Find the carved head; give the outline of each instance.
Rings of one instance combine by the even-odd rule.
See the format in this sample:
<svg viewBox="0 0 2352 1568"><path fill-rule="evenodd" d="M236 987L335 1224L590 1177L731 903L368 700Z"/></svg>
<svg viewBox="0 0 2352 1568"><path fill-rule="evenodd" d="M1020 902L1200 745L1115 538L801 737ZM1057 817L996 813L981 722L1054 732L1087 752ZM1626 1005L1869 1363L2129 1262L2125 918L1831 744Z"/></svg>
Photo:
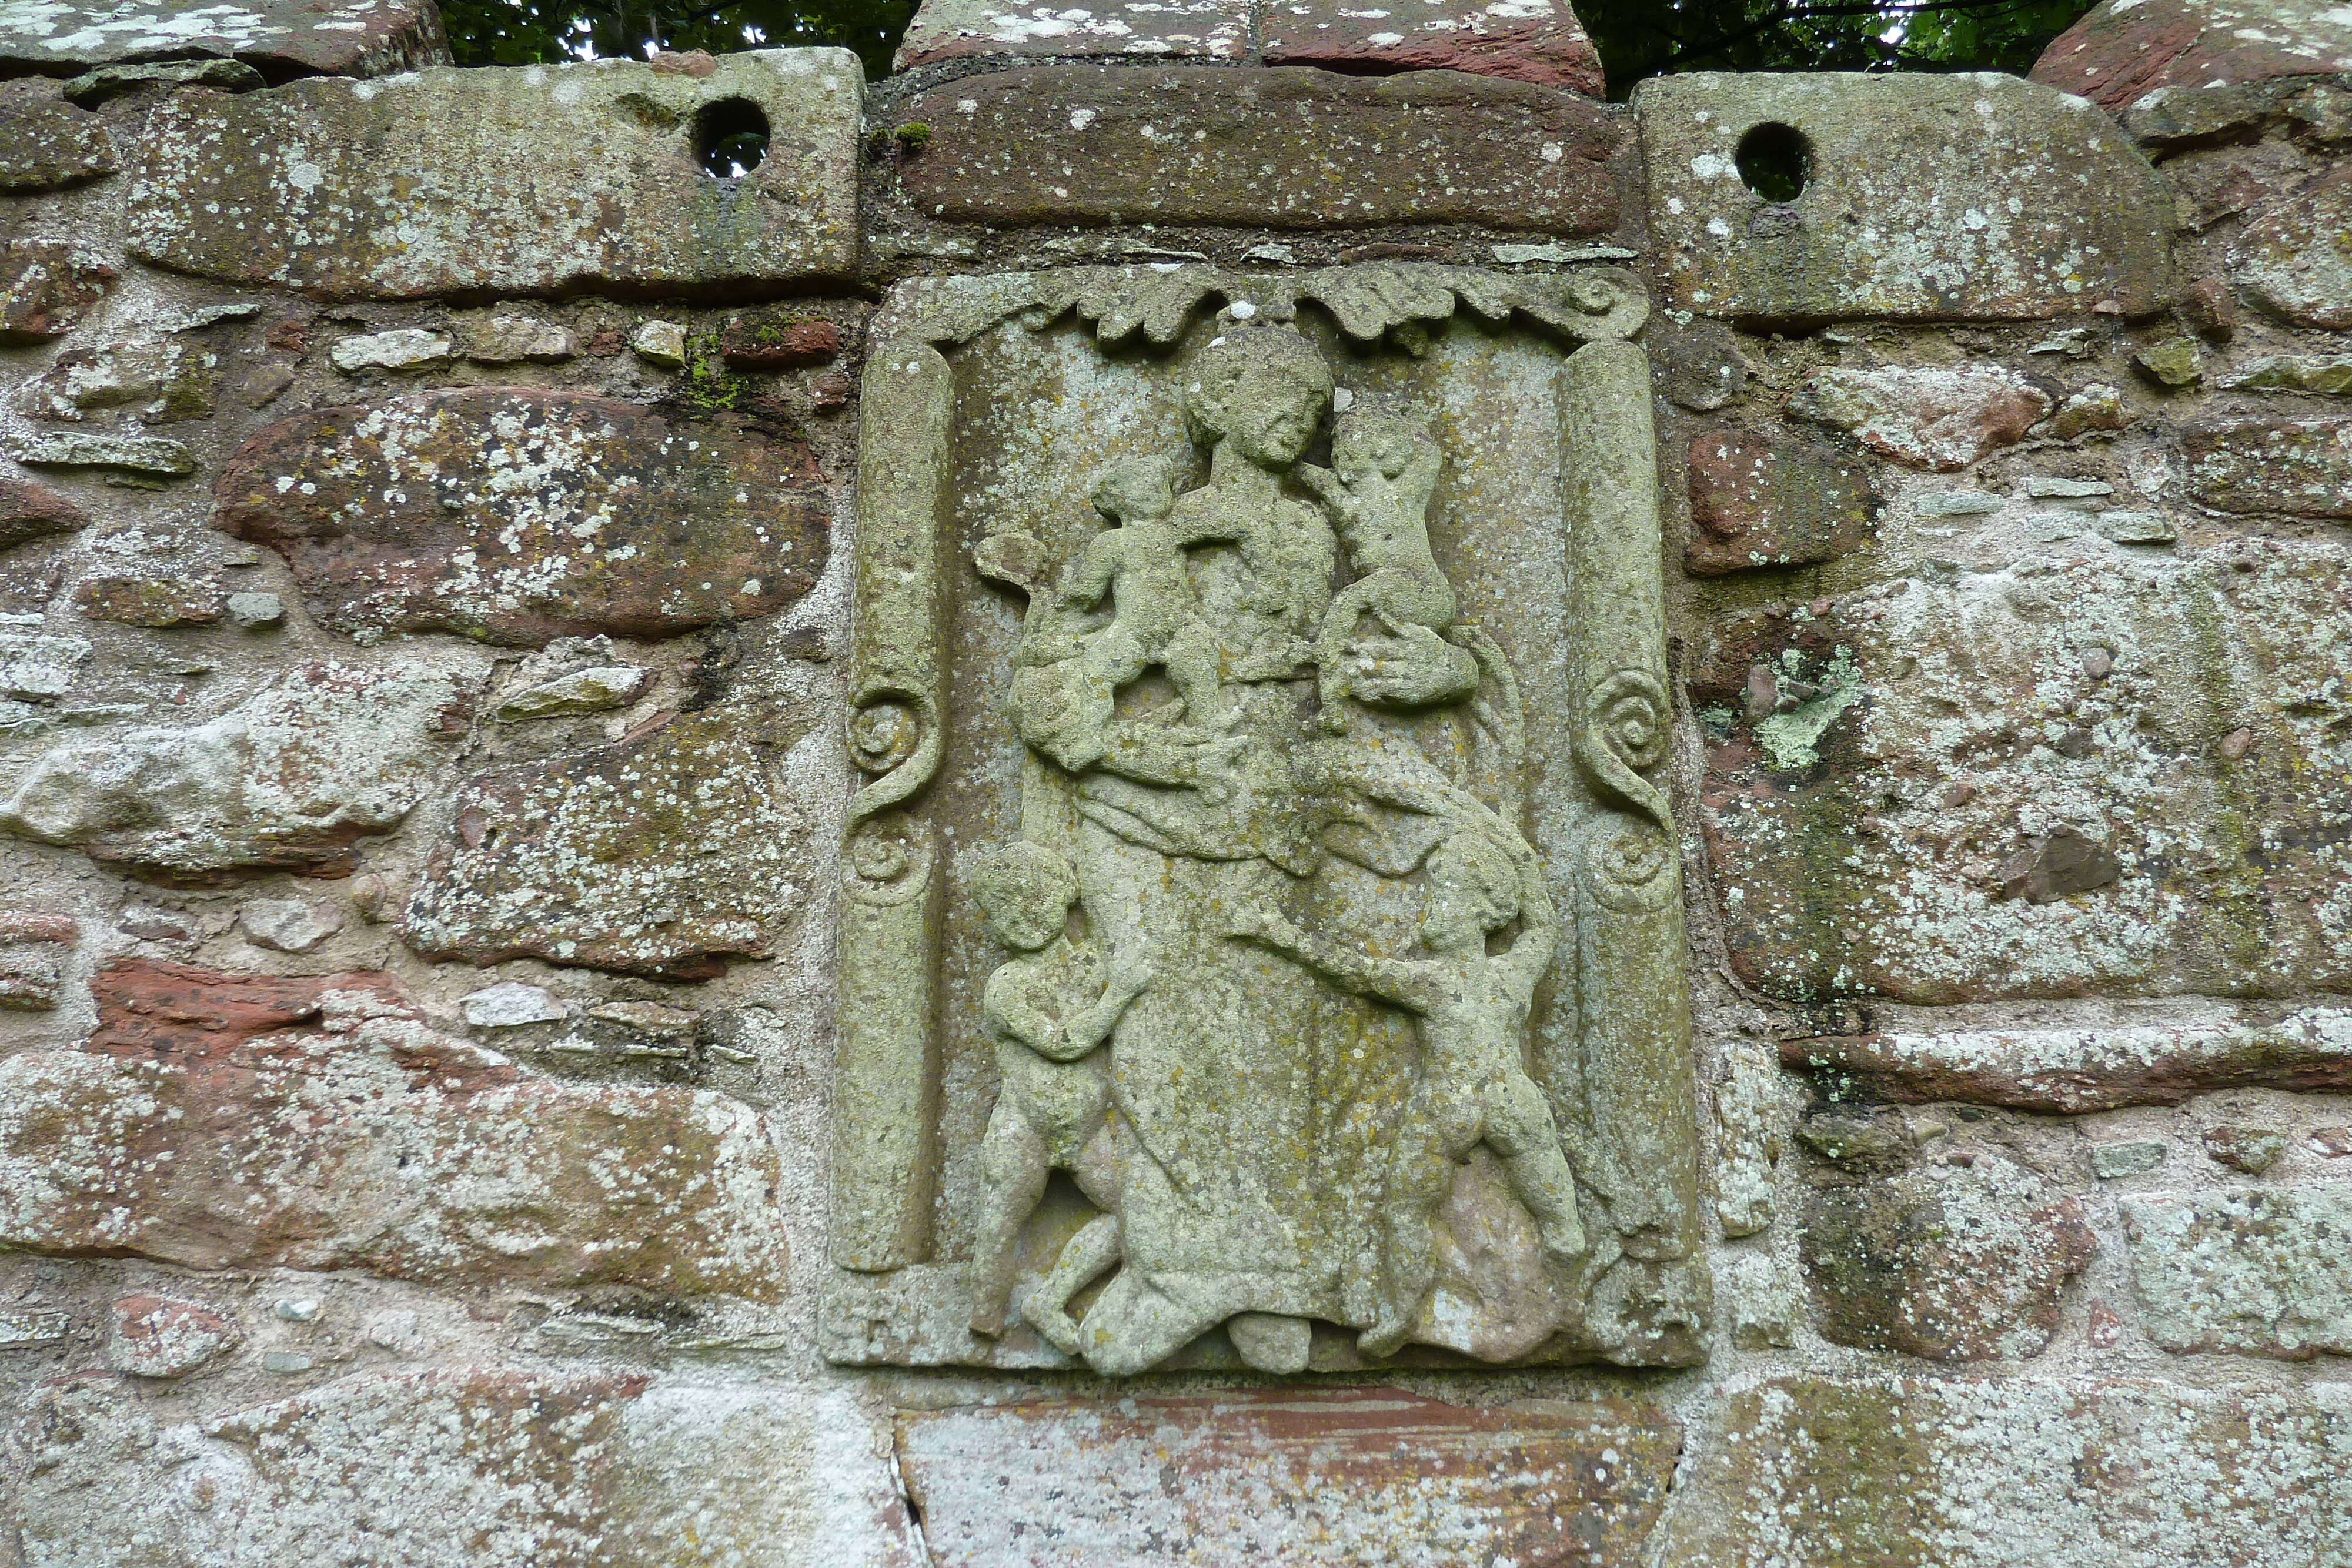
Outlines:
<svg viewBox="0 0 2352 1568"><path fill-rule="evenodd" d="M1427 862L1429 894L1422 923L1423 942L1434 952L1458 951L1483 943L1486 935L1509 924L1520 915L1522 905L1518 868L1510 854L1487 832L1472 828L1457 830L1433 851Z"/></svg>
<svg viewBox="0 0 2352 1568"><path fill-rule="evenodd" d="M1418 447L1433 444L1425 430L1402 415L1365 410L1342 416L1335 428L1332 445L1332 468L1352 487L1373 476L1394 480L1411 463Z"/></svg>
<svg viewBox="0 0 2352 1568"><path fill-rule="evenodd" d="M1263 467L1281 467L1296 461L1311 439L1331 401L1334 378L1319 350L1305 338L1286 328L1265 325L1226 328L1195 354L1186 372L1183 412L1197 438L1208 443L1229 442L1245 457Z"/></svg>
<svg viewBox="0 0 2352 1568"><path fill-rule="evenodd" d="M1123 522L1135 519L1154 520L1165 517L1174 507L1174 482L1172 465L1165 457L1150 456L1126 461L1098 476L1090 493L1091 505L1107 518Z"/></svg>
<svg viewBox="0 0 2352 1568"><path fill-rule="evenodd" d="M1024 952L1044 947L1062 932L1077 893L1075 873L1063 856L1042 845L1024 841L992 848L977 858L970 872L972 894L992 936L1005 946Z"/></svg>

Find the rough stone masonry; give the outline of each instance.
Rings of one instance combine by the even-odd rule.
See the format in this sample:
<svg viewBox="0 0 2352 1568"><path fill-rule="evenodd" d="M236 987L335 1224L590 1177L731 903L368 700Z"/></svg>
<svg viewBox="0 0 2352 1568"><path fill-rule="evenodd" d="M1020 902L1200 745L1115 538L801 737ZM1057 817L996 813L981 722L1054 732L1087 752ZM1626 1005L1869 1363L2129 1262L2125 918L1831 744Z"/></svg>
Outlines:
<svg viewBox="0 0 2352 1568"><path fill-rule="evenodd" d="M14 0L0 12L0 1562L29 1567L1237 1568L1392 1564L2066 1568L2352 1563L2352 30L2318 0L2107 0L2021 78L1684 75L1614 102L1566 0L924 5L888 79L829 49L456 70L431 1Z"/></svg>

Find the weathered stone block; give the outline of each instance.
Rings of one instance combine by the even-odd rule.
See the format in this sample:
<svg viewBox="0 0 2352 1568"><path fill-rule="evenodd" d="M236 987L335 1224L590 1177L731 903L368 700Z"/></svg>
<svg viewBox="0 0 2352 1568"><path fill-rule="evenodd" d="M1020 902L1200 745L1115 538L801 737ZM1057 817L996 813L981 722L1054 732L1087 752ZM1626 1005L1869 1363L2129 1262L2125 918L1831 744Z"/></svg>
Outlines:
<svg viewBox="0 0 2352 1568"><path fill-rule="evenodd" d="M1849 1038L1816 1037L1783 1041L1780 1059L1790 1068L1827 1070L1878 1096L1916 1103L1962 1101L2071 1114L2137 1104L2177 1104L2200 1093L2242 1087L2335 1092L2352 1087L2352 1010L2308 1007L2269 1017L2254 1014L2221 1021L2193 1023L2160 1019L2072 1029L1961 1030L1937 1033L1894 1030Z"/></svg>
<svg viewBox="0 0 2352 1568"><path fill-rule="evenodd" d="M1525 84L1429 71L1369 79L1300 69L1239 68L1213 71L1059 65L1025 68L941 85L910 100L907 112L933 131L921 152L901 162L898 185L908 203L922 216L996 225L1149 223L1312 228L1407 223L1459 224L1587 235L1618 227L1616 186L1605 164L1622 141L1621 122L1605 108Z"/></svg>
<svg viewBox="0 0 2352 1568"><path fill-rule="evenodd" d="M2270 314L2295 325L2333 329L2352 328L2352 169L2342 169L2306 189L2286 193L2252 212L2231 255L2233 278L2251 300Z"/></svg>
<svg viewBox="0 0 2352 1568"><path fill-rule="evenodd" d="M63 999L66 967L79 937L78 924L66 915L0 912L0 1009L33 1011L53 1011Z"/></svg>
<svg viewBox="0 0 2352 1568"><path fill-rule="evenodd" d="M1790 395L1787 406L1791 416L1852 433L1864 446L1907 466L1948 473L1964 468L1992 451L2016 443L2053 408L2050 394L2015 372L1997 367L1959 368L1893 367L1875 370L1827 369L1817 372Z"/></svg>
<svg viewBox="0 0 2352 1568"><path fill-rule="evenodd" d="M41 434L10 441L7 450L19 463L31 466L116 469L162 478L184 477L194 473L196 465L193 451L183 442L151 436L125 436L96 432L68 432Z"/></svg>
<svg viewBox="0 0 2352 1568"><path fill-rule="evenodd" d="M775 1155L756 1113L720 1096L684 1089L583 1085L533 1079L497 1054L431 1030L399 982L378 973L283 979L121 960L92 977L100 1026L85 1050L20 1053L0 1061L0 1234L12 1248L72 1255L134 1255L195 1268L359 1269L392 1278L476 1283L491 1279L555 1288L603 1284L772 1300L784 1287L785 1249Z"/></svg>
<svg viewBox="0 0 2352 1568"><path fill-rule="evenodd" d="M2135 317L2159 309L2172 296L2172 193L2125 136L2084 102L2016 78L1998 76L1731 75L1698 72L1643 81L1634 97L1649 177L1650 221L1670 302L1713 316L1778 322L1853 319L2040 319L2109 305ZM1743 180L1742 157L1777 165L1795 192L1766 176L1760 192Z"/></svg>
<svg viewBox="0 0 2352 1568"><path fill-rule="evenodd" d="M723 957L770 954L777 925L803 907L811 888L796 876L805 853L806 822L780 786L776 764L811 722L806 715L735 708L673 716L612 747L485 773L468 782L457 798L455 822L410 904L402 929L404 939L423 955L487 964L525 955L584 967L706 977L723 971Z"/></svg>
<svg viewBox="0 0 2352 1568"><path fill-rule="evenodd" d="M1115 5L1057 9L1051 5L1009 6L1002 0L925 0L910 24L893 62L898 71L946 59L975 56L1131 56L1239 60L1250 47L1254 4L1249 0L1128 0Z"/></svg>
<svg viewBox="0 0 2352 1568"><path fill-rule="evenodd" d="M412 662L386 673L320 663L299 668L236 707L194 727L133 729L115 738L57 747L33 761L0 808L0 831L81 848L94 859L166 880L263 868L331 872L349 868L357 838L391 830L425 796L449 742L465 735L477 679Z"/></svg>
<svg viewBox="0 0 2352 1568"><path fill-rule="evenodd" d="M78 531L88 524L87 517L77 505L39 485L22 479L0 477L0 550L45 536Z"/></svg>
<svg viewBox="0 0 2352 1568"><path fill-rule="evenodd" d="M314 616L338 630L451 631L497 643L533 646L569 633L661 638L720 621L761 616L798 600L824 568L831 518L807 446L733 422L675 423L635 404L572 393L479 387L302 413L268 427L238 448L215 485L215 526L285 554Z"/></svg>
<svg viewBox="0 0 2352 1568"><path fill-rule="evenodd" d="M2032 68L2032 78L2118 110L2158 88L2203 89L2272 78L2352 71L2352 20L2340 8L2298 0L2105 0L2051 43Z"/></svg>
<svg viewBox="0 0 2352 1568"><path fill-rule="evenodd" d="M1101 1403L1057 1402L902 1414L898 1451L935 1562L968 1568L1076 1568L1157 1559L1173 1542L1202 1563L1308 1565L1406 1562L1633 1564L1663 1503L1682 1434L1663 1413L1626 1402L1528 1401L1514 1408L1467 1410L1387 1387L1252 1391Z"/></svg>
<svg viewBox="0 0 2352 1568"><path fill-rule="evenodd" d="M231 1317L198 1303L150 1293L119 1297L112 1304L108 1364L116 1371L151 1378L174 1378L187 1375L236 1344L242 1337Z"/></svg>
<svg viewBox="0 0 2352 1568"><path fill-rule="evenodd" d="M2227 1352L2302 1361L2319 1354L2352 1354L2352 1184L2333 1183L2301 1188L2244 1187L2213 1193L2125 1198L2120 1205L2130 1249L2142 1324L2154 1342L2173 1353Z"/></svg>
<svg viewBox="0 0 2352 1568"><path fill-rule="evenodd" d="M2075 1200L2052 1192L2030 1169L1996 1155L1977 1150L1966 1163L1930 1163L1890 1178L1818 1188L1810 1197L1800 1243L1822 1333L1834 1343L1942 1360L2025 1359L2044 1350L2058 1324L2063 1286L2087 1266L2098 1248Z"/></svg>
<svg viewBox="0 0 2352 1568"><path fill-rule="evenodd" d="M437 9L429 0L248 0L201 7L178 0L40 0L0 9L0 68L56 74L59 68L205 56L242 60L275 79L315 74L368 78L448 61L449 53Z"/></svg>
<svg viewBox="0 0 2352 1568"><path fill-rule="evenodd" d="M804 1568L813 1562L871 1568L929 1568L894 1478L888 1423L849 1389L722 1385L619 1371L465 1366L353 1375L276 1402L174 1424L171 1408L142 1400L132 1385L100 1375L58 1379L37 1391L16 1435L33 1456L16 1511L30 1563L39 1568L113 1568L156 1560L160 1543L189 1568L330 1560L379 1568L639 1568L695 1559L742 1568Z"/></svg>
<svg viewBox="0 0 2352 1568"><path fill-rule="evenodd" d="M64 335L101 298L120 276L115 269L77 246L62 240L17 239L0 246L0 345L35 344Z"/></svg>
<svg viewBox="0 0 2352 1568"><path fill-rule="evenodd" d="M1598 52L1566 0L1395 0L1381 8L1350 7L1339 0L1271 0L1260 13L1262 57L1268 66L1326 66L1354 71L1441 69L1519 80L1599 98L1606 91Z"/></svg>
<svg viewBox="0 0 2352 1568"><path fill-rule="evenodd" d="M2213 417L2188 425L2181 432L2191 496L2204 504L2228 511L2326 517L2352 517L2352 422L2337 419L2273 420Z"/></svg>
<svg viewBox="0 0 2352 1568"><path fill-rule="evenodd" d="M1697 530L1685 552L1685 569L1695 575L1713 576L1756 567L1806 564L1832 559L1863 547L1877 513L1877 499L1864 464L1830 450L1771 442L1734 431L1715 431L1694 436L1689 451L1691 512Z"/></svg>
<svg viewBox="0 0 2352 1568"><path fill-rule="evenodd" d="M1789 999L1874 995L1932 1004L1989 998L2204 993L2294 997L2352 988L2352 907L2341 862L2352 784L2334 728L2350 713L2341 679L2352 627L2344 611L2347 551L2328 542L2252 543L2183 558L2084 540L2072 561L1930 573L1831 603L1718 622L1694 677L1692 695L1715 738L1701 808L1735 970L1747 983ZM2026 852L2025 893L2043 852L2063 837L2113 855L2115 880L2038 902L2009 894Z"/></svg>
<svg viewBox="0 0 2352 1568"><path fill-rule="evenodd" d="M408 298L452 293L544 294L586 287L723 288L845 279L856 273L856 162L862 69L847 50L809 49L730 54L703 78L617 59L551 68L425 71L376 83L313 80L243 97L188 93L165 101L150 120L129 196L131 252L173 269L247 285L280 284L325 298ZM764 118L771 136L765 159L740 181L713 178L698 162L696 141L711 107L736 102Z"/></svg>
<svg viewBox="0 0 2352 1568"><path fill-rule="evenodd" d="M0 99L0 193L22 194L67 187L109 175L118 167L115 151L103 120L94 113L64 102L42 98L17 97Z"/></svg>
<svg viewBox="0 0 2352 1568"><path fill-rule="evenodd" d="M1873 1568L2079 1568L2087 1563L2323 1563L2344 1550L2352 1489L2342 1458L2352 1438L2352 1403L2340 1385L2292 1392L2205 1390L2144 1382L1894 1378L1848 1381L1791 1376L1729 1395L1703 1437L1656 1543L1661 1568L1766 1568L1779 1564L1872 1563Z"/></svg>

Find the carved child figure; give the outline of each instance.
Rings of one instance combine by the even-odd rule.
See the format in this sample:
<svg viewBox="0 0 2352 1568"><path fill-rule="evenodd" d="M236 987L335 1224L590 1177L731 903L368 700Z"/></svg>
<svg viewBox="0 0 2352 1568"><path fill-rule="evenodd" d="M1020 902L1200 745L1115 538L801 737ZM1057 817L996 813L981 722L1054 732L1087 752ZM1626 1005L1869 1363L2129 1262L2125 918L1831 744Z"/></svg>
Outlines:
<svg viewBox="0 0 2352 1568"><path fill-rule="evenodd" d="M1453 623L1458 607L1450 583L1433 559L1427 528L1427 512L1443 463L1436 444L1423 428L1399 415L1369 410L1342 416L1334 431L1331 471L1302 465L1297 473L1333 510L1358 578L1336 595L1321 623L1320 639L1322 717L1326 729L1341 733L1347 727L1339 678L1341 649L1363 614L1371 612L1392 635L1408 636L1408 626L1440 633Z"/></svg>
<svg viewBox="0 0 2352 1568"><path fill-rule="evenodd" d="M1097 1050L1150 977L1141 967L1113 968L1108 977L1092 942L1072 942L1066 928L1077 891L1074 871L1061 855L1040 844L1019 841L981 855L972 871L973 895L992 936L1017 955L993 971L983 990L983 1016L995 1045L1002 1083L982 1142L983 1187L971 1323L974 1332L992 1336L1003 1333L1014 1275L1019 1230L1043 1195L1051 1169L1075 1169L1090 1139L1103 1127L1110 1096L1108 1064ZM1033 1319L1058 1343L1067 1322L1057 1302L1038 1302ZM1089 1235L1087 1251L1099 1252L1105 1237ZM1089 1227L1117 1226L1107 1215Z"/></svg>
<svg viewBox="0 0 2352 1568"><path fill-rule="evenodd" d="M1535 1218L1547 1254L1563 1265L1586 1249L1570 1173L1548 1103L1523 1066L1520 1041L1536 985L1552 959L1560 927L1534 856L1486 809L1465 801L1453 833L1430 853L1422 938L1433 957L1414 960L1373 957L1297 929L1265 903L1244 907L1234 934L1295 956L1342 987L1419 1014L1423 1062L1391 1156L1383 1249L1387 1282L1379 1320L1359 1338L1367 1354L1391 1354L1405 1339L1436 1272L1431 1218L1449 1189L1456 1166L1481 1140L1498 1152L1512 1192ZM1486 938L1518 918L1523 925L1507 952L1489 956Z"/></svg>
<svg viewBox="0 0 2352 1568"><path fill-rule="evenodd" d="M1213 635L1200 619L1187 569L1187 538L1171 523L1176 499L1171 465L1165 458L1148 457L1119 464L1099 476L1089 497L1097 513L1118 525L1090 540L1079 563L1062 586L1061 601L1066 609L1092 608L1109 593L1113 607L1112 623L1089 643L1087 655L1108 685L1115 689L1156 664L1162 666L1185 705L1187 722L1197 727L1223 730L1234 722L1221 697L1219 649Z"/></svg>

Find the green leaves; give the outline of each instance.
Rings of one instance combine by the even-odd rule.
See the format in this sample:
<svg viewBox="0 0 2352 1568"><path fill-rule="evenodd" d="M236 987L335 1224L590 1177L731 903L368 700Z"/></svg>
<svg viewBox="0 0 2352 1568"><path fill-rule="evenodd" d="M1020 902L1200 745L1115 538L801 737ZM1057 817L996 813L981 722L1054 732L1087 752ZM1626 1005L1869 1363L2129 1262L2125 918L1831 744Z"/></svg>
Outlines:
<svg viewBox="0 0 2352 1568"><path fill-rule="evenodd" d="M916 0L741 0L715 4L649 4L643 0L443 0L441 9L457 64L468 66L547 64L597 57L646 58L651 46L674 53L698 49L719 54L758 48L831 45L857 51L872 78L887 73L891 53L914 13Z"/></svg>

